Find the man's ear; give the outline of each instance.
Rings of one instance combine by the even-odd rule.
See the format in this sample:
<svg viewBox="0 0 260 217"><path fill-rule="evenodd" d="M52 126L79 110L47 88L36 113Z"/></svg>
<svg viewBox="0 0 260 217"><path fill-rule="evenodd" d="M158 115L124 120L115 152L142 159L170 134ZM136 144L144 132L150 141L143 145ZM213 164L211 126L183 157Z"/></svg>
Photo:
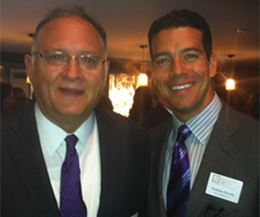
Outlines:
<svg viewBox="0 0 260 217"><path fill-rule="evenodd" d="M217 68L218 62L216 57L213 53L210 58L209 67L209 74L211 78L215 76L217 72Z"/></svg>
<svg viewBox="0 0 260 217"><path fill-rule="evenodd" d="M32 56L31 56L27 54L24 56L24 60L26 68L26 73L30 80L31 81L32 81L33 65L32 63L33 59L32 61Z"/></svg>

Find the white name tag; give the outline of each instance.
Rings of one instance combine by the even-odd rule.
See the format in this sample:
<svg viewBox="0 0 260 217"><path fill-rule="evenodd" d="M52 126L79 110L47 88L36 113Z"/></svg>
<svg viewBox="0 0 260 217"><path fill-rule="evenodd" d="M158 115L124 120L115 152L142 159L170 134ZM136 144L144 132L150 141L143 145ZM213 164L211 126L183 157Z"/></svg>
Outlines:
<svg viewBox="0 0 260 217"><path fill-rule="evenodd" d="M239 180L238 180L228 177L215 173L211 172L208 181L206 191L207 194L226 200L234 203L238 203L242 189L243 186L243 182Z"/></svg>

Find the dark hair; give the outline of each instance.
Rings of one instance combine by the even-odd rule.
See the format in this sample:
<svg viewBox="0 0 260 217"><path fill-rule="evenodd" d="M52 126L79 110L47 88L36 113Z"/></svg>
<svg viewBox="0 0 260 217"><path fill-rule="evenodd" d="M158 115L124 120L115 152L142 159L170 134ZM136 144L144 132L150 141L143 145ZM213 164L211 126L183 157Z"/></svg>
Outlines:
<svg viewBox="0 0 260 217"><path fill-rule="evenodd" d="M197 29L202 32L202 40L205 51L208 59L210 59L210 57L212 53L212 38L210 30L210 28L207 22L203 17L196 13L194 12L183 9L181 10L174 10L167 14L161 17L154 21L150 27L148 34L149 46L151 49L151 44L152 38L162 30L166 29L184 27L191 27ZM152 58L152 52L150 48L150 53Z"/></svg>
<svg viewBox="0 0 260 217"><path fill-rule="evenodd" d="M152 96L150 87L146 86L139 86L135 91L134 97L133 99L133 103L132 107L129 112L129 118L138 122L141 122L145 114L151 110L152 106Z"/></svg>
<svg viewBox="0 0 260 217"><path fill-rule="evenodd" d="M97 31L101 37L104 43L105 49L107 46L107 38L106 33L102 26L98 23L91 17L86 13L83 7L77 5L73 5L73 6L61 8L57 8L49 12L40 22L37 26L34 35L33 33L33 38L35 41L39 33L48 22L54 19L64 17L75 16L87 21L88 22L93 25L93 26Z"/></svg>

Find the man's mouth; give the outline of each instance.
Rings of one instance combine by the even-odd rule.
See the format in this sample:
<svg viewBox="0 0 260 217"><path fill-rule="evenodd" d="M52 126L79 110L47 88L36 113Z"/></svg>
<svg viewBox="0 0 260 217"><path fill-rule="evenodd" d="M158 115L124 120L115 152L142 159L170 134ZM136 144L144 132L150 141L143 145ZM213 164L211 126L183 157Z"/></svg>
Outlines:
<svg viewBox="0 0 260 217"><path fill-rule="evenodd" d="M66 88L60 88L60 91L65 94L70 95L76 95L74 96L80 95L84 92L83 91L78 89Z"/></svg>
<svg viewBox="0 0 260 217"><path fill-rule="evenodd" d="M177 90L182 90L188 88L190 88L192 85L192 83L186 83L188 84L178 85L172 86L172 90L176 91Z"/></svg>

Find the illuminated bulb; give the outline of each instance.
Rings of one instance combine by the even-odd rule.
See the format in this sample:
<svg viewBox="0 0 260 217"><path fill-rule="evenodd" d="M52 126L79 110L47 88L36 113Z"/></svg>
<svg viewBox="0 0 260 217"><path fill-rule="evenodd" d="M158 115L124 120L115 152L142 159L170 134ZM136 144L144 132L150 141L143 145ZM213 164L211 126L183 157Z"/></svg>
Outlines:
<svg viewBox="0 0 260 217"><path fill-rule="evenodd" d="M235 84L236 86L235 81L234 79L227 79L226 82L226 90L231 91L231 90L235 90L236 89Z"/></svg>
<svg viewBox="0 0 260 217"><path fill-rule="evenodd" d="M29 76L26 77L26 82L27 84L31 84L31 82L29 78Z"/></svg>
<svg viewBox="0 0 260 217"><path fill-rule="evenodd" d="M148 84L148 76L144 73L140 73L137 78L137 82L136 87L137 88L140 86L147 86Z"/></svg>

